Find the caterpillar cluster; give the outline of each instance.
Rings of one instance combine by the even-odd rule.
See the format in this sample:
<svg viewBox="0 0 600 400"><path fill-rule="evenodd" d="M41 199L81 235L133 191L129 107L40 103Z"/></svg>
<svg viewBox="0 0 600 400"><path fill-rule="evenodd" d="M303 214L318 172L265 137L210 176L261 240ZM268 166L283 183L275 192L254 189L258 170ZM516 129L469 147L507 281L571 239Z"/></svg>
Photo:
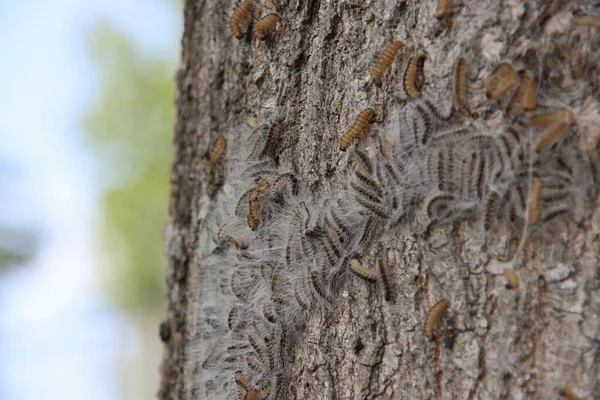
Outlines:
<svg viewBox="0 0 600 400"><path fill-rule="evenodd" d="M595 198L598 175L597 137L590 151L582 152L577 131L577 112L567 107L538 106L537 82L532 71L516 71L510 63L501 63L482 83L490 100L499 102L511 119L505 127L493 130L480 120L464 122L458 111L468 111L468 60L459 57L452 74L452 111L446 114L437 107L423 88L424 55L411 56L403 75L403 87L408 99L394 114L392 123L382 127L371 126L378 110L369 107L363 110L340 142L341 150L349 149L355 164L343 178L343 190L314 192L295 176L294 172L279 166L276 141L286 123L276 107L263 107L259 126L236 129L218 141L212 154L206 157L206 165L211 167L221 160L226 149L240 168L232 169L228 182L218 193L206 215L206 226L215 228L199 264L198 337L191 352L197 361L196 397L202 399L287 399L294 351L311 316L331 309L347 276L351 273L367 282L382 282L385 301L391 300L386 261L378 260L374 269L362 264L360 258L383 234L392 234L405 224L412 224L426 241L432 230L442 225L467 220L480 224L486 235L500 229L524 242L545 224L581 209L581 200ZM450 300L441 300L425 321L425 335L430 338L443 337L450 349L456 334L452 318L442 318L450 305ZM383 72L404 44L396 41L385 50L371 73L374 85L381 86ZM240 22L252 8L246 1L232 16L231 25L234 37L241 37ZM440 1L436 17L444 20L450 15L451 2ZM519 287L518 276L511 269L504 273L512 290ZM281 19L273 17L264 22L267 29Z"/></svg>

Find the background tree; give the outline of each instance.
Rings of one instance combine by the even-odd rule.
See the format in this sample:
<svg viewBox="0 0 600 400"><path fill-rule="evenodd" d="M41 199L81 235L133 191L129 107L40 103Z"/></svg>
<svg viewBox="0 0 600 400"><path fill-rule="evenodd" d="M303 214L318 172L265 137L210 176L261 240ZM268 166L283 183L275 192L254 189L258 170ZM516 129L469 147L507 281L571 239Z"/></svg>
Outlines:
<svg viewBox="0 0 600 400"><path fill-rule="evenodd" d="M548 106L567 107L576 113L581 136L589 135L598 117L598 61L589 50L598 45L598 29L571 25L573 12L599 12L559 2L482 2L453 6L434 19L435 4L428 2L257 2L252 19L270 13L272 3L284 22L268 41L258 43L250 32L237 41L227 30L229 22L218 1L189 1L185 3L181 66L177 79L177 122L175 130L175 159L167 241L169 256L169 311L162 331L166 346L159 397L165 399L193 399L194 360L185 356L185 345L195 335L195 296L198 268L203 249L197 248L201 213L220 180L201 160L216 136L257 115L266 100L277 99L285 117L280 159L308 187L337 188L348 164L348 155L339 151L339 139L361 109L370 104L378 108L378 123L389 124L397 107L405 102L400 90L405 61L412 54L426 54L425 89L436 103L447 110L453 64L462 56L471 62L474 82L468 92L473 115L497 130L514 123L500 102L487 100L480 82L503 61L532 72L540 84L537 97ZM511 263L496 254L502 235L483 246L485 235L482 225L466 222L435 230L426 241L407 226L381 239L365 261L374 264L374 254L384 254L394 261L390 269L394 300L386 303L375 288L353 278L347 280L331 314L312 318L293 364L292 399L381 398L553 398L568 387L581 397L599 397L599 340L598 251L598 209L595 202L587 217L576 222L565 220L529 241ZM451 298L457 336L453 352L439 341L431 342L423 336L423 325L429 308L440 298ZM386 72L381 90L370 83L368 72L374 57L393 39L403 40L408 46ZM518 269L522 286L516 291L505 290L502 272L506 266ZM571 60L582 58L585 72L576 79ZM470 124L473 116L464 116L464 124Z"/></svg>

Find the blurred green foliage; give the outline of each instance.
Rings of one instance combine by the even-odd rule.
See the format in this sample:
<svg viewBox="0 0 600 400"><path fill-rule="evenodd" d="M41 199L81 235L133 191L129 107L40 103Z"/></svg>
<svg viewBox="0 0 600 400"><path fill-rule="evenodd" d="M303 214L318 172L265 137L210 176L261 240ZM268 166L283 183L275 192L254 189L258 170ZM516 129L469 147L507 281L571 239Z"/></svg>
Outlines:
<svg viewBox="0 0 600 400"><path fill-rule="evenodd" d="M101 266L109 295L122 308L133 313L155 308L163 303L165 292L165 269L167 264L162 237L162 232L168 217L169 181L172 162L172 134L175 121L174 94L174 75L176 56L148 56L140 52L124 33L109 25L103 24L95 28L88 44L100 74L100 89L99 100L84 119L84 130L98 161L96 170L100 173L101 203L100 223L101 227Z"/></svg>

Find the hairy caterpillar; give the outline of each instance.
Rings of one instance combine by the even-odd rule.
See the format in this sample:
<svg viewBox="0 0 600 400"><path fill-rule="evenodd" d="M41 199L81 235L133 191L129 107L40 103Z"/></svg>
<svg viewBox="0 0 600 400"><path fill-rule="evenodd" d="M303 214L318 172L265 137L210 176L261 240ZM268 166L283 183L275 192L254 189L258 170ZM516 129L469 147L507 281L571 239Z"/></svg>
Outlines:
<svg viewBox="0 0 600 400"><path fill-rule="evenodd" d="M240 390L239 394L241 399L246 400L259 400L259 392L248 378L243 375L241 371L236 371L235 376L235 381L238 386Z"/></svg>
<svg viewBox="0 0 600 400"><path fill-rule="evenodd" d="M543 189L543 183L540 177L533 177L531 184L530 195L527 207L528 211L528 220L530 225L535 226L540 222L542 214L540 203Z"/></svg>
<svg viewBox="0 0 600 400"><path fill-rule="evenodd" d="M255 33L256 37L260 40L266 40L266 31L267 31L281 21L281 17L276 14L268 14L257 21L255 25Z"/></svg>
<svg viewBox="0 0 600 400"><path fill-rule="evenodd" d="M340 143L340 150L345 151L348 146L356 139L360 139L363 134L369 129L369 127L376 115L376 112L372 108L368 108L360 112L355 121L348 132L341 138Z"/></svg>
<svg viewBox="0 0 600 400"><path fill-rule="evenodd" d="M559 389L558 392L560 396L567 400L579 400L580 398L573 392L571 388L570 388L566 386Z"/></svg>
<svg viewBox="0 0 600 400"><path fill-rule="evenodd" d="M544 131L540 133L536 139L535 148L537 152L543 151L554 144L560 139L562 135L567 129L571 123L571 122L564 120L560 120L546 128Z"/></svg>
<svg viewBox="0 0 600 400"><path fill-rule="evenodd" d="M498 98L508 91L518 83L519 77L518 73L513 69L511 65L507 63L503 63L496 67L496 68L490 76L484 79L483 85L489 98L493 100Z"/></svg>
<svg viewBox="0 0 600 400"><path fill-rule="evenodd" d="M391 289L389 280L388 275L388 269L387 262L385 258L377 258L376 261L376 266L379 271L382 285L384 292L384 301L391 301Z"/></svg>
<svg viewBox="0 0 600 400"><path fill-rule="evenodd" d="M226 140L223 135L220 135L217 140L212 152L204 158L203 162L206 166L211 167L215 165L220 160L226 149Z"/></svg>
<svg viewBox="0 0 600 400"><path fill-rule="evenodd" d="M436 11L433 16L439 20L444 20L450 15L453 4L453 0L438 0L437 7Z"/></svg>
<svg viewBox="0 0 600 400"><path fill-rule="evenodd" d="M404 47L404 43L401 41L394 41L385 48L381 53L377 59L370 72L373 80L376 86L381 87L383 75L388 66L392 63L399 50Z"/></svg>
<svg viewBox="0 0 600 400"><path fill-rule="evenodd" d="M442 299L435 304L431 309L428 314L425 322L424 329L425 336L431 340L435 338L434 334L435 332L435 327L442 317L446 312L452 303L446 299Z"/></svg>
<svg viewBox="0 0 600 400"><path fill-rule="evenodd" d="M513 269L507 268L506 268L503 273L505 278L507 282L505 286L506 288L511 290L514 289L518 289L520 285L520 281L519 277Z"/></svg>
<svg viewBox="0 0 600 400"><path fill-rule="evenodd" d="M464 109L468 111L467 84L468 63L466 59L461 57L453 66L452 79L452 96L454 109L459 110Z"/></svg>
<svg viewBox="0 0 600 400"><path fill-rule="evenodd" d="M421 55L422 56L411 56L409 60L408 64L405 70L403 78L403 87L406 94L412 98L420 97L422 87L424 82L423 71L423 67L425 60L425 56Z"/></svg>
<svg viewBox="0 0 600 400"><path fill-rule="evenodd" d="M519 107L525 111L534 111L536 108L536 103L537 81L531 78L527 72L523 70L518 73L521 79L521 83L519 88L513 97L509 105L509 115L513 115Z"/></svg>
<svg viewBox="0 0 600 400"><path fill-rule="evenodd" d="M240 39L242 38L244 34L240 25L243 20L248 17L254 5L254 1L245 1L236 8L233 13L230 19L230 29L231 33L235 38Z"/></svg>
<svg viewBox="0 0 600 400"><path fill-rule="evenodd" d="M377 274L362 265L359 260L352 258L349 263L349 270L354 274L360 278L372 283L377 281Z"/></svg>
<svg viewBox="0 0 600 400"><path fill-rule="evenodd" d="M578 14L574 13L571 19L572 24L577 26L581 26L592 27L600 28L600 15L594 15Z"/></svg>

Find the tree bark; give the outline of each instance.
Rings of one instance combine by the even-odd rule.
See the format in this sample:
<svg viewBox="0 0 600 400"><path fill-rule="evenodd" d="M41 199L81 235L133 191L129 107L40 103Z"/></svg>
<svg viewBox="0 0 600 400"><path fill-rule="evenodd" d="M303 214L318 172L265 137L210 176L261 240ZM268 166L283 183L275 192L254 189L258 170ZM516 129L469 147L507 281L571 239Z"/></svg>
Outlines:
<svg viewBox="0 0 600 400"><path fill-rule="evenodd" d="M401 89L404 68L411 54L426 54L424 91L441 109L450 109L452 66L461 56L468 60L473 81L468 94L473 118L465 113L458 119L468 126L483 121L490 127L509 126L513 121L504 111L505 105L487 98L480 84L502 61L527 70L539 81L538 101L543 106L567 105L578 117L579 135L588 139L598 125L598 68L599 29L571 26L571 14L581 9L561 2L489 0L456 5L442 22L433 17L437 7L433 2L383 1L278 1L275 9L266 8L271 2L255 2L252 19L277 11L284 21L262 43L249 32L239 41L227 30L234 2L186 0L181 66L177 75L177 118L170 212L171 219L164 235L169 259L167 316L160 330L165 346L159 399L193 399L195 364L184 348L196 334L196 271L204 254L200 229L203 212L229 177L203 165L202 159L217 136L259 114L265 102L276 101L286 121L279 157L307 187L334 190L342 186L349 155L339 151L339 140L361 110L371 105L378 111L376 126L388 125L407 99ZM595 197L573 216L546 224L506 258L504 236L486 235L480 218L435 228L427 238L415 232L411 223L384 235L364 254L363 263L372 266L378 257L388 258L391 300L385 302L381 284L372 285L354 277L347 278L330 314L313 316L294 356L290 399L508 398L556 398L568 388L581 398L600 398L600 279L598 273L600 214ZM430 341L422 334L427 313L437 300L449 298L457 340L451 350L440 340ZM372 84L368 72L378 53L393 40L402 40L406 45L386 71L381 89ZM520 277L519 289L506 290L503 269L515 269ZM585 73L578 80L571 78L572 62L582 52Z"/></svg>

